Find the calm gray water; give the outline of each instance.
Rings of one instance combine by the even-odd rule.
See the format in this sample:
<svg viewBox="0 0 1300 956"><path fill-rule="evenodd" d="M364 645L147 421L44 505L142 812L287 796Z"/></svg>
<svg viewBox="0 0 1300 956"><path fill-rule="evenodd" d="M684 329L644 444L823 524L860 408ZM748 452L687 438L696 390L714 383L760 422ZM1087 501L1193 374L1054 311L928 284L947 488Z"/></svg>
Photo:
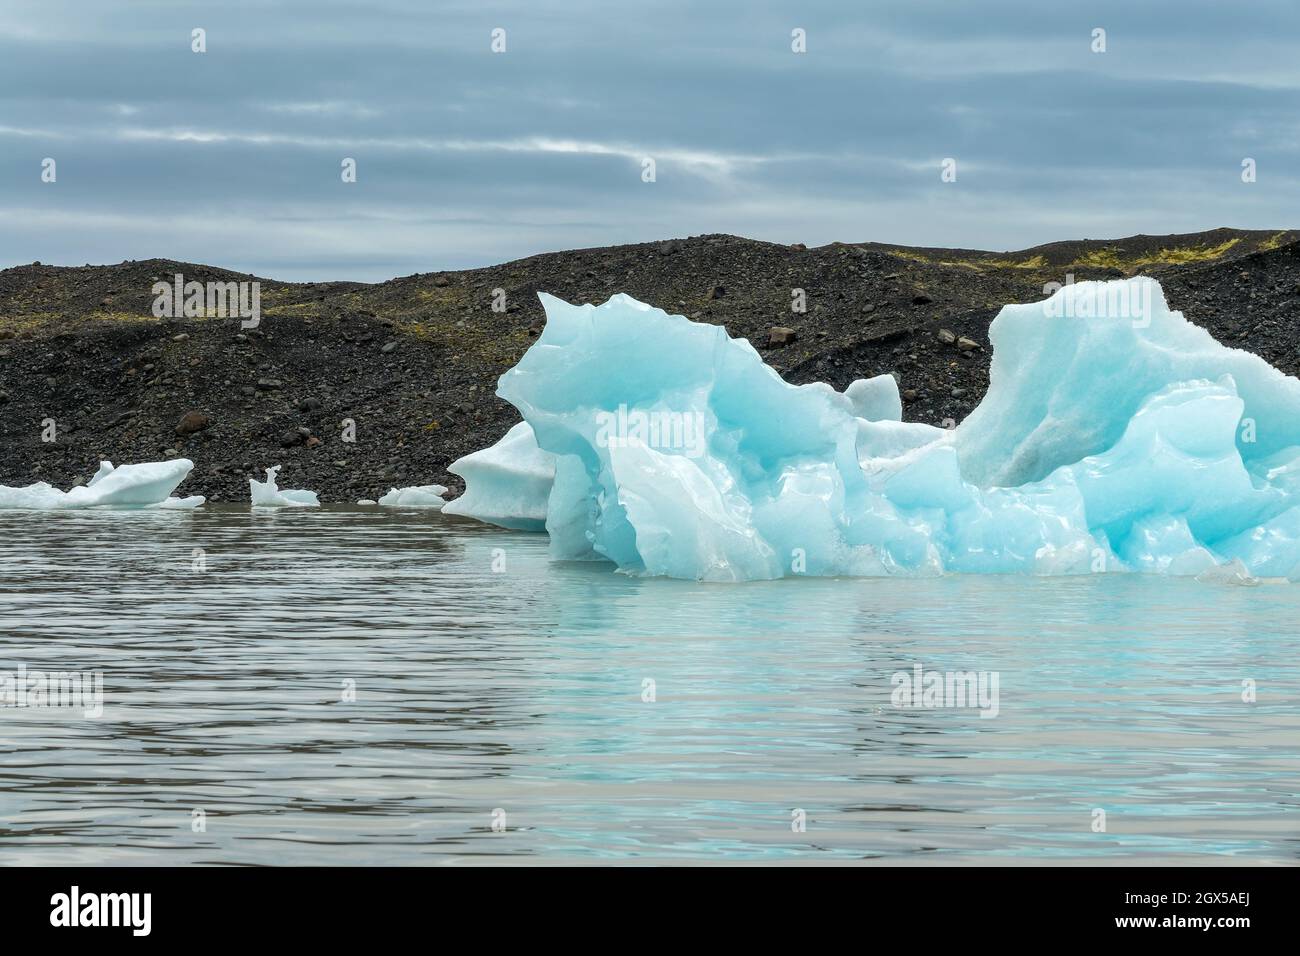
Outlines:
<svg viewBox="0 0 1300 956"><path fill-rule="evenodd" d="M1300 585L1241 587L1119 575L1078 578L803 579L736 586L625 578L601 566L548 564L545 537L498 531L434 514L351 508L272 512L210 507L194 512L0 513L0 670L102 671L103 716L66 708L0 708L0 864L373 864L507 862L1205 862L1294 863L1300 853ZM935 671L997 672L998 715L986 719L973 707L902 708L890 701L894 674ZM1245 680L1255 681L1255 702L1242 701Z"/></svg>

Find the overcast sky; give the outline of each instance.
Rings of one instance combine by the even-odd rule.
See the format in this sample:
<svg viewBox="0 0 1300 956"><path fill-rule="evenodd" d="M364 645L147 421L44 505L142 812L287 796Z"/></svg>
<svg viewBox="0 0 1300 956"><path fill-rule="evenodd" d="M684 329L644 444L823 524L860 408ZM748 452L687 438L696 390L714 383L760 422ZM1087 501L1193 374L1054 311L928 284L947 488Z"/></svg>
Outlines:
<svg viewBox="0 0 1300 956"><path fill-rule="evenodd" d="M202 262L284 279L382 279L410 273L488 264L546 251L723 231L782 243L865 240L1010 250L1052 240L1201 230L1218 226L1300 228L1300 4L1283 0L1065 3L1052 0L798 0L438 2L399 0L216 3L136 0L6 0L0 7L0 267L34 261L79 265L158 256ZM357 182L341 181L343 158L357 160ZM191 52L193 29L206 30L206 53ZM1245 157L1257 162L1257 182L1241 182ZM41 182L42 160L56 160L56 182ZM957 180L941 182L943 159L956 159ZM795 28L806 30L806 54L791 52ZM491 52L493 29L505 30L506 52ZM1094 28L1105 29L1106 52L1092 52ZM655 159L655 182L642 181L645 157Z"/></svg>

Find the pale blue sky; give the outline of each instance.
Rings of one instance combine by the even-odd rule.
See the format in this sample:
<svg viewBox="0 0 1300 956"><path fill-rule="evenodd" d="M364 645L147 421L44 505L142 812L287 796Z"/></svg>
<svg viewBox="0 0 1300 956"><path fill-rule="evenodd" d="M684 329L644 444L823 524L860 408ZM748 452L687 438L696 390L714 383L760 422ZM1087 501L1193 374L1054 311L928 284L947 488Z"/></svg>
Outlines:
<svg viewBox="0 0 1300 956"><path fill-rule="evenodd" d="M215 3L139 0L8 0L0 9L0 267L35 260L69 265L155 256L197 261L288 279L365 279L493 263L545 251L722 231L780 242L878 241L1004 249L1060 239L1190 231L1222 225L1276 229L1300 227L1300 5L1286 2L1075 2L966 0L597 3L591 0ZM358 161L358 183L340 182L340 160ZM957 158L957 183L939 180L944 157ZM1257 160L1258 182L1241 183L1242 158ZM792 54L790 32L806 29L808 53ZM491 30L506 29L507 53L490 52ZM57 160L57 183L40 182L43 158ZM194 27L207 30L207 53L189 50ZM641 182L644 156L656 158L657 182ZM1096 27L1107 30L1107 53L1090 51Z"/></svg>

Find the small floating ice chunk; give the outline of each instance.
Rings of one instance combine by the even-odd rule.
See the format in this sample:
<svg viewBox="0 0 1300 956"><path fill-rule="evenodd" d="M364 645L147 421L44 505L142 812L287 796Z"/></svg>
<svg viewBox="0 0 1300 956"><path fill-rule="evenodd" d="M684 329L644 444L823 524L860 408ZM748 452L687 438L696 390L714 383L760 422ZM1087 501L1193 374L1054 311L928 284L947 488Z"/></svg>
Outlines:
<svg viewBox="0 0 1300 956"><path fill-rule="evenodd" d="M167 498L155 505L147 506L167 510L187 510L195 508L205 503L206 499L204 496L187 496L182 498L174 497Z"/></svg>
<svg viewBox="0 0 1300 956"><path fill-rule="evenodd" d="M277 465L266 469L266 482L259 482L254 479L249 480L252 505L256 507L308 507L319 506L319 501L315 492L307 490L282 490L277 487L276 477L282 466Z"/></svg>
<svg viewBox="0 0 1300 956"><path fill-rule="evenodd" d="M381 506L411 508L420 508L441 510L447 502L441 497L449 490L444 486L433 484L431 485L406 487L401 489L393 488L387 493L379 498L377 504Z"/></svg>
<svg viewBox="0 0 1300 956"><path fill-rule="evenodd" d="M1197 582L1251 587L1260 585L1260 580L1252 575L1244 563L1239 558L1235 558L1230 561L1210 568L1197 575Z"/></svg>
<svg viewBox="0 0 1300 956"><path fill-rule="evenodd" d="M541 531L546 530L547 504L555 478L555 455L539 448L532 427L526 422L520 422L510 429L496 444L461 458L447 469L466 480L466 492L443 507L443 513L468 517L514 530Z"/></svg>
<svg viewBox="0 0 1300 956"><path fill-rule="evenodd" d="M174 459L169 461L123 465L115 468L111 462L103 461L87 485L75 487L65 493L44 482L16 488L0 485L0 509L52 510L57 509L112 508L140 509L149 508L190 509L203 504L205 500L201 495L178 498L168 497L195 466L189 459Z"/></svg>
<svg viewBox="0 0 1300 956"><path fill-rule="evenodd" d="M360 499L357 501L357 505L362 506L375 506L379 503L375 500L371 499Z"/></svg>

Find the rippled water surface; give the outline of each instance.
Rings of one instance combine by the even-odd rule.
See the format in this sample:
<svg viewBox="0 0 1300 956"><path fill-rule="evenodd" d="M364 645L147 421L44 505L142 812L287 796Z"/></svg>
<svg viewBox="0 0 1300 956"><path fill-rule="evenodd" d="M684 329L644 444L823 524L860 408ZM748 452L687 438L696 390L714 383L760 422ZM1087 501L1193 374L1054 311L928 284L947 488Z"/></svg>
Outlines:
<svg viewBox="0 0 1300 956"><path fill-rule="evenodd" d="M104 710L96 720L74 709L0 708L0 864L583 862L603 861L950 862L1294 862L1300 852L1300 586L1235 587L1117 575L1062 579L970 577L912 580L800 580L732 586L627 578L601 566L548 564L545 537L497 531L434 514L349 508L277 512L208 508L193 512L0 513L0 670L103 671ZM997 672L998 716L968 708L898 708L891 701L894 674L924 670ZM1243 701L1243 681L1254 681L1256 701Z"/></svg>

